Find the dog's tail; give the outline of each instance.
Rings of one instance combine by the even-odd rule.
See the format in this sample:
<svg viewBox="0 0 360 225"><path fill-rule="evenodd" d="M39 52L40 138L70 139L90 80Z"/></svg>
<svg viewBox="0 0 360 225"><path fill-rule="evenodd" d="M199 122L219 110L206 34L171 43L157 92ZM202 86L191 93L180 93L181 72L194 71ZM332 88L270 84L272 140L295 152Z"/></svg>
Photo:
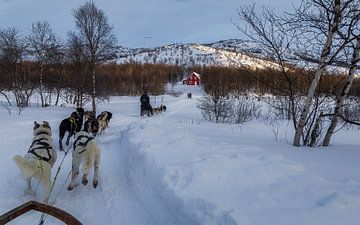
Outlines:
<svg viewBox="0 0 360 225"><path fill-rule="evenodd" d="M26 160L24 157L17 155L13 158L16 163L20 169L21 171L22 177L25 179L29 178L35 175L35 174L38 170L40 167L36 161L32 160Z"/></svg>

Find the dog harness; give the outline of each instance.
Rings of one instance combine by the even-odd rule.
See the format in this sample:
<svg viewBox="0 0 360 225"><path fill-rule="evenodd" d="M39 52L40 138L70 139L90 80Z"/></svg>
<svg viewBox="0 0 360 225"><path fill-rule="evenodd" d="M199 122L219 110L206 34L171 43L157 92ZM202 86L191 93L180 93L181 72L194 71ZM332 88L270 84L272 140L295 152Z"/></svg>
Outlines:
<svg viewBox="0 0 360 225"><path fill-rule="evenodd" d="M74 150L74 152L77 146L81 146L85 147L88 143L89 142L94 139L94 137L87 135L79 135L75 141L73 145ZM86 151L88 149L84 148L85 149L77 153L80 154Z"/></svg>
<svg viewBox="0 0 360 225"><path fill-rule="evenodd" d="M49 133L44 131L40 132L35 134L38 135L43 135L41 134L49 135Z"/></svg>
<svg viewBox="0 0 360 225"><path fill-rule="evenodd" d="M41 139L34 140L31 145L29 149L28 153L30 153L34 155L40 159L41 160L48 162L50 161L52 157L51 158L50 150L53 149L51 145L50 146L48 142L44 142L49 140L46 138L39 138ZM45 149L47 154L47 157L41 156L35 151L39 149ZM48 134L44 132L37 133L39 134L43 133L46 134Z"/></svg>
<svg viewBox="0 0 360 225"><path fill-rule="evenodd" d="M78 120L74 117L69 117L69 119L71 126L71 130L75 130L76 130L78 125L77 125L76 121ZM74 126L74 129L73 128Z"/></svg>

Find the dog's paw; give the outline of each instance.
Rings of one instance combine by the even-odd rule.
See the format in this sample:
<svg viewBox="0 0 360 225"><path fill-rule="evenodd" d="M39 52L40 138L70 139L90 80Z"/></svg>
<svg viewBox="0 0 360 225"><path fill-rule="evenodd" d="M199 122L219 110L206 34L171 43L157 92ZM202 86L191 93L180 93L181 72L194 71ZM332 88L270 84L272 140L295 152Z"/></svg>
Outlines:
<svg viewBox="0 0 360 225"><path fill-rule="evenodd" d="M98 184L98 182L99 181L95 180L93 182L93 188L97 188Z"/></svg>
<svg viewBox="0 0 360 225"><path fill-rule="evenodd" d="M82 179L82 183L83 185L87 185L88 181L88 178L87 180L84 176Z"/></svg>
<svg viewBox="0 0 360 225"><path fill-rule="evenodd" d="M69 185L67 189L69 191L73 190L74 186L73 185Z"/></svg>
<svg viewBox="0 0 360 225"><path fill-rule="evenodd" d="M36 195L36 192L30 189L25 190L25 193L28 194L32 195Z"/></svg>

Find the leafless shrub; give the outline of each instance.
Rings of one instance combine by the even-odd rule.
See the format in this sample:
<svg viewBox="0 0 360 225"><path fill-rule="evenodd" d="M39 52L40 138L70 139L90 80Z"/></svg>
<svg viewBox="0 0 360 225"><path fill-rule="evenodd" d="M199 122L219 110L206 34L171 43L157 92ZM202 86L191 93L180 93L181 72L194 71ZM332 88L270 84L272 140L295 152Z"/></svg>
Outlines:
<svg viewBox="0 0 360 225"><path fill-rule="evenodd" d="M60 97L65 103L70 104L74 104L76 101L76 94L69 88L65 89L63 89L60 93Z"/></svg>
<svg viewBox="0 0 360 225"><path fill-rule="evenodd" d="M261 111L261 106L255 102L251 99L242 98L236 103L235 104L235 111L234 116L235 114L235 123L239 124L240 123L244 123L249 121L253 119L254 118L259 118Z"/></svg>
<svg viewBox="0 0 360 225"><path fill-rule="evenodd" d="M217 123L221 122L224 123L231 122L233 118L234 114L233 100L228 97L218 96L213 96L207 95L197 100L197 107L201 110L202 116L203 116L205 120L210 121Z"/></svg>
<svg viewBox="0 0 360 225"><path fill-rule="evenodd" d="M270 120L269 123L271 130L274 136L276 142L287 142L287 133L285 130L285 133L282 133L280 127L281 125L279 120Z"/></svg>
<svg viewBox="0 0 360 225"><path fill-rule="evenodd" d="M175 97L179 97L184 93L177 91L179 92L174 91L166 93L168 94Z"/></svg>
<svg viewBox="0 0 360 225"><path fill-rule="evenodd" d="M200 121L199 120L195 120L192 118L188 118L186 119L182 119L178 120L178 123L182 124L195 125L200 125Z"/></svg>
<svg viewBox="0 0 360 225"><path fill-rule="evenodd" d="M272 112L273 112L276 118L281 119L288 119L288 121L291 117L290 105L289 104L288 96L273 96L275 97L268 98L266 99L266 103L272 108Z"/></svg>
<svg viewBox="0 0 360 225"><path fill-rule="evenodd" d="M360 99L356 98L351 98L353 99L348 99L343 109L343 117L350 121L360 121ZM354 124L348 123L349 127L350 126Z"/></svg>

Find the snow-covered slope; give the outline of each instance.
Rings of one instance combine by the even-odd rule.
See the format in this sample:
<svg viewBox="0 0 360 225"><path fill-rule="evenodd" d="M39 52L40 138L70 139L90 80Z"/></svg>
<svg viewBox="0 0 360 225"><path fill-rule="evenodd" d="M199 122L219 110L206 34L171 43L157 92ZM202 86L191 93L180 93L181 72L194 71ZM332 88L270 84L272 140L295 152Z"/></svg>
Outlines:
<svg viewBox="0 0 360 225"><path fill-rule="evenodd" d="M114 114L109 127L97 140L102 150L101 155L99 188L94 189L89 185L80 185L70 192L65 189L69 182L66 178L71 168L71 154L66 157L51 199L54 205L69 212L86 225L144 225L198 225L300 225L337 224L357 225L360 220L360 152L357 130L341 130L335 134L332 147L314 149L292 147L289 143L293 133L291 126L285 120L278 128L278 136L284 142L276 142L273 134L274 128L259 120L240 126L209 123L201 119L201 115L196 106L196 100L204 94L200 88L179 85L173 90L184 92L178 98L169 95L159 96L150 96L152 106L158 106L162 98L168 111L151 117L139 117L139 97L112 97L109 101L98 105L98 110L109 110ZM0 107L0 116L2 123L0 147L0 215L5 212L35 197L24 193L26 183L20 179L20 173L12 159L15 154L25 154L31 142L33 121L48 120L53 129L54 140L57 147L58 126L61 120L69 116L73 108L49 107L45 108L33 107L26 108L19 116L13 108L12 114L8 116L7 109ZM31 212L9 223L12 225L37 224L40 218L40 213ZM49 216L44 223L48 225L63 224ZM59 152L53 175L64 154ZM193 92L193 99L186 98L188 92ZM33 182L35 188L37 183Z"/></svg>
<svg viewBox="0 0 360 225"><path fill-rule="evenodd" d="M210 44L175 44L149 49L138 49L120 48L118 63L134 62L143 63L159 63L186 66L203 65L226 66L224 67L235 66L247 66L253 68L258 68L273 67L275 64L270 61L271 54L262 50L258 45L252 42L233 39L217 42Z"/></svg>
<svg viewBox="0 0 360 225"><path fill-rule="evenodd" d="M262 47L258 44L254 42L237 39L229 39L207 44L174 44L153 48L142 48L134 49L123 47L119 47L119 57L116 62L120 64L132 62L140 63L161 64L167 64L183 66L187 67L192 66L212 66L235 67L245 67L253 69L278 68L278 65L274 61L274 54L268 49ZM318 66L313 56L309 56L304 53L297 52L293 50L289 49L283 54L286 62L300 68L314 69ZM327 67L328 72L341 73L347 73L347 67L338 63Z"/></svg>

